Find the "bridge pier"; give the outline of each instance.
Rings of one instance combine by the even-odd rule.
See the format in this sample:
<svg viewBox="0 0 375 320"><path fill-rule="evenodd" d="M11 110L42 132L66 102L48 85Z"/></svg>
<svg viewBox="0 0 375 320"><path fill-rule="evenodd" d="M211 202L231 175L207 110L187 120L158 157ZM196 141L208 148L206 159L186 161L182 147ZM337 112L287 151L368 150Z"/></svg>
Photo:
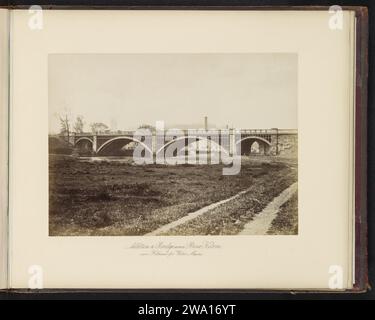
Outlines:
<svg viewBox="0 0 375 320"><path fill-rule="evenodd" d="M92 148L94 153L96 154L97 150L97 134L95 134L93 135L93 139Z"/></svg>
<svg viewBox="0 0 375 320"><path fill-rule="evenodd" d="M234 133L234 129L230 129L229 134L229 155L231 156L235 154L236 150L236 141L235 137L236 138Z"/></svg>

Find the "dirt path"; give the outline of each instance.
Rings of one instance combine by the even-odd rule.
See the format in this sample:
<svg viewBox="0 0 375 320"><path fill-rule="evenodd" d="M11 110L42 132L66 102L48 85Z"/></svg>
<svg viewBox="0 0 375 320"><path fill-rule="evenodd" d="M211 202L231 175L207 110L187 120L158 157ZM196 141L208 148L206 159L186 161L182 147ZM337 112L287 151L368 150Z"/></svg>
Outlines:
<svg viewBox="0 0 375 320"><path fill-rule="evenodd" d="M280 208L297 190L297 183L294 183L282 192L269 203L260 213L256 215L254 219L245 225L243 230L238 234L243 235L265 235L270 227ZM249 188L231 197L202 208L168 224L164 225L157 229L149 233L145 234L145 236L153 236L165 233L172 229L198 217L227 202L234 200L250 191L250 188Z"/></svg>
<svg viewBox="0 0 375 320"><path fill-rule="evenodd" d="M161 234L166 232L195 218L210 211L211 210L225 203L233 200L250 191L250 188L249 188L229 198L220 201L209 205L187 215L182 218L165 225L149 233L145 234L145 236L153 236Z"/></svg>
<svg viewBox="0 0 375 320"><path fill-rule="evenodd" d="M238 235L265 235L270 227L273 220L275 219L280 208L286 201L288 201L297 190L297 183L294 183L286 189L279 195L272 200L260 213L255 216L253 220L249 222L245 225L243 230Z"/></svg>

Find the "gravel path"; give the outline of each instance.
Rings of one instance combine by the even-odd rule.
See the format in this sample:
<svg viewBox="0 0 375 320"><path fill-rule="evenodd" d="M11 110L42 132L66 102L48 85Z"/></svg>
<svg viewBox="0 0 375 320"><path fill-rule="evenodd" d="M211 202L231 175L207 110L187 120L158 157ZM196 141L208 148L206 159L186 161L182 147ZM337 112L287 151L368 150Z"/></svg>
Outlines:
<svg viewBox="0 0 375 320"><path fill-rule="evenodd" d="M290 199L293 194L297 191L297 183L294 183L282 192L276 197L258 214L254 218L254 219L245 225L243 230L238 234L243 235L265 235L270 227L280 208L284 203ZM145 234L145 236L153 236L165 233L172 229L198 217L227 202L234 200L250 191L251 187L242 191L231 197L209 205L187 215L179 219L165 225L149 233Z"/></svg>
<svg viewBox="0 0 375 320"><path fill-rule="evenodd" d="M182 218L165 225L149 233L145 234L145 236L153 236L161 234L166 232L195 218L206 213L215 208L225 203L233 200L250 191L250 188L249 188L229 198L220 201L209 205L187 215Z"/></svg>
<svg viewBox="0 0 375 320"><path fill-rule="evenodd" d="M279 195L272 200L261 212L254 217L254 219L245 225L243 230L238 234L242 235L265 235L270 227L273 220L275 219L280 208L286 201L288 201L297 190L297 183L294 183L286 189Z"/></svg>

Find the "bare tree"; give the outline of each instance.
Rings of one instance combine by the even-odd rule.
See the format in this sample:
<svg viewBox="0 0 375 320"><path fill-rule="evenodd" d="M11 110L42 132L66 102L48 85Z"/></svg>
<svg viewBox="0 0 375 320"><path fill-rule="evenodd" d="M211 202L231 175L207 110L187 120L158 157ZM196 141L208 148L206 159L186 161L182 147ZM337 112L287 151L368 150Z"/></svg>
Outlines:
<svg viewBox="0 0 375 320"><path fill-rule="evenodd" d="M78 133L82 133L83 131L84 125L83 116L77 116L74 124L74 132Z"/></svg>
<svg viewBox="0 0 375 320"><path fill-rule="evenodd" d="M146 124L143 124L139 126L138 129L148 129L152 132L156 131L156 128L154 126Z"/></svg>
<svg viewBox="0 0 375 320"><path fill-rule="evenodd" d="M90 126L93 133L95 133L107 130L108 128L108 126L103 123L91 123Z"/></svg>
<svg viewBox="0 0 375 320"><path fill-rule="evenodd" d="M71 126L69 116L68 118L68 114L63 114L65 115L59 115L60 125L60 133L63 135L67 137L67 141L69 141L70 135Z"/></svg>

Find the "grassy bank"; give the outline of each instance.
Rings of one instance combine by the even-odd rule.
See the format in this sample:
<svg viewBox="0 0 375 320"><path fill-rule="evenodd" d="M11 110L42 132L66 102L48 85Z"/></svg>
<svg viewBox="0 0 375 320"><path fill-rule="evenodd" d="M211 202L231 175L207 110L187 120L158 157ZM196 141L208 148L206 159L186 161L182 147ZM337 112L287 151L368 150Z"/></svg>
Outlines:
<svg viewBox="0 0 375 320"><path fill-rule="evenodd" d="M294 235L298 234L298 215L296 214L298 209L298 193L295 193L290 199L281 206L279 212L277 216L273 221L271 226L269 230L268 229L268 234L277 235Z"/></svg>
<svg viewBox="0 0 375 320"><path fill-rule="evenodd" d="M275 196L297 179L294 161L283 161L269 158L267 159L243 160L240 174L232 176L222 176L222 165L189 165L169 166L159 165L135 166L129 163L103 162L81 162L76 159L50 155L49 221L50 235L142 235L212 203L228 198L247 188L252 188L249 197L241 198L233 204L224 205L201 217L195 223L191 222L179 230L172 230L171 234L234 234Z"/></svg>

